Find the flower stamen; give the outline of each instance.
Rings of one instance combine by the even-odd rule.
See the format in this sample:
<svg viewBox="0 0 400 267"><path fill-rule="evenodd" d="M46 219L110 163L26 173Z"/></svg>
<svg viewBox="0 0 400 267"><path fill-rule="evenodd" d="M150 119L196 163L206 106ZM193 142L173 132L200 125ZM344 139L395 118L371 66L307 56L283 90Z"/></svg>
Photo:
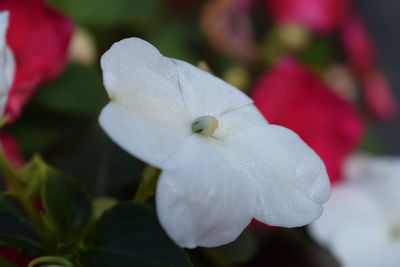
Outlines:
<svg viewBox="0 0 400 267"><path fill-rule="evenodd" d="M207 115L205 116L200 117L193 121L192 126L192 132L195 133L203 135L208 137L212 135L218 127L218 121L215 117Z"/></svg>

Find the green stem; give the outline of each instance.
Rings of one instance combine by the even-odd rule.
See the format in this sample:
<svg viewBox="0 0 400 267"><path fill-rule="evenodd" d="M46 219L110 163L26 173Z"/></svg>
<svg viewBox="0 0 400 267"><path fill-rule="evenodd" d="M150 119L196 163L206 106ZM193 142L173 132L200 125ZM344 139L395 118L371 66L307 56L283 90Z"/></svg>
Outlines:
<svg viewBox="0 0 400 267"><path fill-rule="evenodd" d="M16 196L21 201L24 208L33 222L36 228L40 233L42 228L41 217L34 205L34 204L29 198L25 191L25 188L21 178L17 174L9 161L6 156L2 145L0 143L0 168L3 173L5 180L13 187L13 192Z"/></svg>
<svg viewBox="0 0 400 267"><path fill-rule="evenodd" d="M150 165L148 165L143 172L141 180L133 201L136 203L140 204L144 204L147 199L155 194L155 191L158 179L159 176L161 171L158 169Z"/></svg>
<svg viewBox="0 0 400 267"><path fill-rule="evenodd" d="M74 267L74 265L68 260L64 258L53 256L42 256L44 257L40 257L33 260L29 263L28 267L33 267L39 264L57 264L63 267Z"/></svg>

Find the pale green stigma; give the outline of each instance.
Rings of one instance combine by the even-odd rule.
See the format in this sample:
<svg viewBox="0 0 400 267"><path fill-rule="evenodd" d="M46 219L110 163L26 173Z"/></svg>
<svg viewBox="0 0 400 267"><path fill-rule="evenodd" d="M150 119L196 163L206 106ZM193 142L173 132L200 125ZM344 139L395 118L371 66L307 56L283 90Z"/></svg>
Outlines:
<svg viewBox="0 0 400 267"><path fill-rule="evenodd" d="M200 117L193 121L192 125L192 129L193 133L197 133L207 137L211 136L218 127L218 121L215 117L207 115L208 116L204 116Z"/></svg>

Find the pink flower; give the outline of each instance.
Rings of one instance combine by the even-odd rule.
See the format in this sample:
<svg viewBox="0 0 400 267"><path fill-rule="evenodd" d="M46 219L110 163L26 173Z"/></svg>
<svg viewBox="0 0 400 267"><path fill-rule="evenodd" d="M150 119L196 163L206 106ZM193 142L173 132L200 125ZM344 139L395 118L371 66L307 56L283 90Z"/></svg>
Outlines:
<svg viewBox="0 0 400 267"><path fill-rule="evenodd" d="M363 135L363 123L355 108L348 102L339 96L312 73L294 59L284 58L268 71L261 76L252 93L255 104L270 123L282 125L296 131L308 145L315 150L325 164L332 183L342 180L342 165L345 159L358 145Z"/></svg>
<svg viewBox="0 0 400 267"><path fill-rule="evenodd" d="M10 12L10 21L7 39L9 45L14 54L16 62L16 74L14 83L11 89L8 102L6 108L6 114L10 114L11 120L15 120L20 114L24 106L33 95L38 86L54 78L61 73L64 68L66 62L68 49L73 29L72 22L52 8L50 7L41 0L2 0L0 3L0 11L6 10Z"/></svg>
<svg viewBox="0 0 400 267"><path fill-rule="evenodd" d="M374 68L376 63L376 50L375 45L372 39L359 16L353 14L347 17L344 21L340 32L340 36L344 50L347 55L350 64L354 71L358 74L368 71L372 68Z"/></svg>
<svg viewBox="0 0 400 267"><path fill-rule="evenodd" d="M392 118L396 110L396 103L392 94L386 77L376 69L377 56L376 55L376 48L373 40L364 25L361 19L357 14L353 13L352 15L347 17L343 24L340 35L344 50L347 56L354 73L361 81L365 101L370 112L379 120L386 120Z"/></svg>
<svg viewBox="0 0 400 267"><path fill-rule="evenodd" d="M305 27L322 34L328 33L338 28L349 9L349 0L264 0L269 12L274 20L279 24L299 24Z"/></svg>
<svg viewBox="0 0 400 267"><path fill-rule="evenodd" d="M212 47L219 52L235 59L245 64L250 64L256 60L257 49L253 34L251 22L249 16L251 5L251 1L247 0L215 0L207 3L204 7L202 14L202 28L209 40Z"/></svg>
<svg viewBox="0 0 400 267"><path fill-rule="evenodd" d="M374 69L369 72L367 72L361 77L364 96L365 101L370 112L379 120L384 121L393 118L397 110L397 105L395 101L395 98L391 92L390 87L386 78L382 73Z"/></svg>
<svg viewBox="0 0 400 267"><path fill-rule="evenodd" d="M10 161L14 166L15 167L22 167L25 163L26 162L24 156L23 156L19 145L17 140L13 137L7 134L3 131L0 134L0 141L6 155Z"/></svg>

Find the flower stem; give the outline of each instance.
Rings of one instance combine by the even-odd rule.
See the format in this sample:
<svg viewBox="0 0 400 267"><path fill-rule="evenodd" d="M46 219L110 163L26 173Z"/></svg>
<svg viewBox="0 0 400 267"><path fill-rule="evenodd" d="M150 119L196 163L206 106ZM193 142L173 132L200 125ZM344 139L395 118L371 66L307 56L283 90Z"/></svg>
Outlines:
<svg viewBox="0 0 400 267"><path fill-rule="evenodd" d="M33 267L39 264L55 264L51 266L58 265L64 267L74 267L74 265L68 260L67 259L55 256L42 256L44 257L40 257L33 260L29 263L28 267Z"/></svg>
<svg viewBox="0 0 400 267"><path fill-rule="evenodd" d="M148 198L154 195L159 175L160 175L161 171L158 169L150 165L147 165L143 172L141 180L133 201L138 204L144 204Z"/></svg>
<svg viewBox="0 0 400 267"><path fill-rule="evenodd" d="M21 202L26 212L33 222L37 230L41 233L42 225L41 217L40 215L35 207L33 202L29 198L25 191L25 187L21 179L14 169L9 161L6 156L2 145L0 143L0 170L3 172L4 178L11 186L14 194Z"/></svg>

